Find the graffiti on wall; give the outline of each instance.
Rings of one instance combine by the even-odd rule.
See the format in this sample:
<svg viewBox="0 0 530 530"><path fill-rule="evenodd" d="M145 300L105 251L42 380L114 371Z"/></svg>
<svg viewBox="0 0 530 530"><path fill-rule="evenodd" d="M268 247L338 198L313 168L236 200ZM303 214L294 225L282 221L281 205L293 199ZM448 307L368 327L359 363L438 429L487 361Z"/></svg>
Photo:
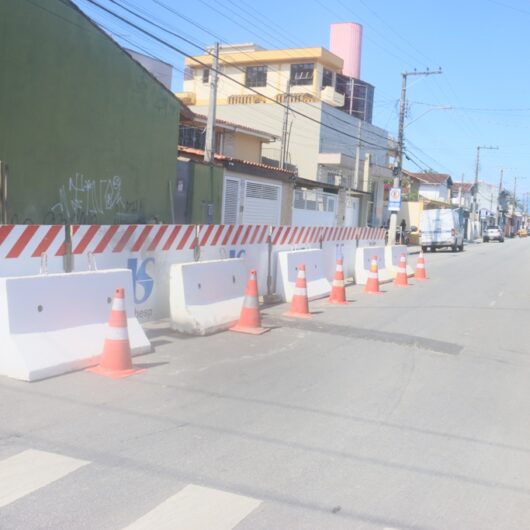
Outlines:
<svg viewBox="0 0 530 530"><path fill-rule="evenodd" d="M82 174L77 173L59 188L59 201L51 207L44 220L46 224L70 222L80 224L97 222L99 216L106 215L112 212L124 221L128 214L136 220L141 213L141 201L137 200L130 202L125 200L122 194L122 180L120 176L113 176L109 178L94 179L88 178Z"/></svg>

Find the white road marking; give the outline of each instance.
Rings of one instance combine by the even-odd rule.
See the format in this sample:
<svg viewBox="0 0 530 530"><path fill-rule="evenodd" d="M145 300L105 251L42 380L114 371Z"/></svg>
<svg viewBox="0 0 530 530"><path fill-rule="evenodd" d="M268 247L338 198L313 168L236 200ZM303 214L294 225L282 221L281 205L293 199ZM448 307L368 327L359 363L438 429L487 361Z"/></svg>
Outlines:
<svg viewBox="0 0 530 530"><path fill-rule="evenodd" d="M86 461L38 450L29 449L6 459L0 462L0 507L5 506L63 477L89 463Z"/></svg>
<svg viewBox="0 0 530 530"><path fill-rule="evenodd" d="M494 300L495 301L491 301L489 304L490 307L492 307L496 305L496 301Z"/></svg>
<svg viewBox="0 0 530 530"><path fill-rule="evenodd" d="M151 511L138 519L124 530L214 530L231 530L261 504L259 500L222 491L193 485L188 485L175 495L164 501Z"/></svg>

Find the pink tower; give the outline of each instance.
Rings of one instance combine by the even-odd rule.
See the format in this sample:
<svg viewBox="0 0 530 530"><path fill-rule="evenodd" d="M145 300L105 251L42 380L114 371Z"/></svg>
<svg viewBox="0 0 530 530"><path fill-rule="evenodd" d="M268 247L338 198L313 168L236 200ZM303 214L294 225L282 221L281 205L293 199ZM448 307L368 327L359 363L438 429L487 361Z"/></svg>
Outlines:
<svg viewBox="0 0 530 530"><path fill-rule="evenodd" d="M330 51L344 60L344 64L342 73L347 76L360 79L361 61L362 37L363 29L361 25L356 23L347 22L345 23L337 23L331 24L330 37Z"/></svg>

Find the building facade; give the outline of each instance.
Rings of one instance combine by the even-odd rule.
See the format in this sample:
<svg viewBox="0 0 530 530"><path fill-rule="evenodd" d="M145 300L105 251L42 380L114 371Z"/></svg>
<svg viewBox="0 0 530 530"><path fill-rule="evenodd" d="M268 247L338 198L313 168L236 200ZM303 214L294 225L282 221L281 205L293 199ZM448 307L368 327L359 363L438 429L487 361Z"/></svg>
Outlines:
<svg viewBox="0 0 530 530"><path fill-rule="evenodd" d="M6 218L9 223L110 223L147 222L151 220L171 221L170 187L175 178L175 162L181 104L176 97L69 1L45 0L34 2L3 0L0 4L0 117L0 160L8 164Z"/></svg>
<svg viewBox="0 0 530 530"><path fill-rule="evenodd" d="M387 132L371 124L373 92L362 97L355 87L362 84L361 80L345 74L343 58L323 48L267 50L252 44L221 47L219 65L220 73L217 96L217 116L222 119L254 126L276 136L277 140L263 147L263 161L296 170L306 184L298 186L297 205L318 203L320 214L334 224L354 226L370 224L380 226L383 220L383 181L391 177L388 160L394 145ZM178 94L196 112L206 114L210 92L209 81L212 56L206 55L187 60L183 92ZM299 218L315 218L318 214L314 212ZM328 200L329 195L334 195L336 200Z"/></svg>
<svg viewBox="0 0 530 530"><path fill-rule="evenodd" d="M186 223L261 224L291 224L293 207L293 191L296 175L291 171L262 163L262 154L263 146L276 140L275 136L260 130L224 120L216 120L214 128L215 142L214 164L204 163L204 157L206 116L199 114L191 114L181 120L180 131L179 160L177 166L177 188L176 202L180 205L187 197L186 207L175 209L178 222Z"/></svg>

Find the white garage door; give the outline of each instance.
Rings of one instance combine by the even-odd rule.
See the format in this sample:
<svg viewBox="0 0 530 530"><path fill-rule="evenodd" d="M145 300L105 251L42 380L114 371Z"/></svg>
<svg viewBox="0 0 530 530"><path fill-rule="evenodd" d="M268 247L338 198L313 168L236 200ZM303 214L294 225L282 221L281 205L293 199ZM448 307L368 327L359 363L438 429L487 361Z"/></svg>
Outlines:
<svg viewBox="0 0 530 530"><path fill-rule="evenodd" d="M245 189L243 215L242 224L269 224L276 225L280 224L281 212L281 186L251 181L246 181Z"/></svg>

